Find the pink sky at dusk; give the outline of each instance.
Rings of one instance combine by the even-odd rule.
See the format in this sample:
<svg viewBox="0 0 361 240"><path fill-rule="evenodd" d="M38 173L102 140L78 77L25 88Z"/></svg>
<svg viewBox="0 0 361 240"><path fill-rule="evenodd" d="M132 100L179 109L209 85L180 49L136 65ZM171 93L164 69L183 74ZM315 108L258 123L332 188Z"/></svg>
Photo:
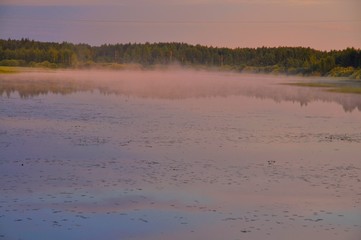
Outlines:
<svg viewBox="0 0 361 240"><path fill-rule="evenodd" d="M358 11L361 7L361 1L357 0L221 0L126 0L119 1L113 0L64 0L60 1L42 0L0 0L0 38L27 38L43 41L86 43L93 45L100 45L105 43L150 42L182 42L212 46L226 47L297 46L310 47L322 50L341 49L348 47L361 48L361 16Z"/></svg>

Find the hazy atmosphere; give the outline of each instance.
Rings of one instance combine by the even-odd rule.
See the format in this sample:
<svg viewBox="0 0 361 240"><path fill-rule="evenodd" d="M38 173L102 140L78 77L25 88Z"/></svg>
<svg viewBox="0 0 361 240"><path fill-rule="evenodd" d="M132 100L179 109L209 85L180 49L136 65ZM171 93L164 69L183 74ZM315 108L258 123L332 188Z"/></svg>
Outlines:
<svg viewBox="0 0 361 240"><path fill-rule="evenodd" d="M0 5L0 38L4 39L11 38L19 39L24 37L36 40L61 42L86 43L93 45L98 45L106 43L149 42L184 42L188 43L222 47L300 46L309 47L322 50L341 49L348 47L361 48L361 18L359 12L361 8L361 2L357 0L257 0L253 1L241 0L171 0L138 0L134 1L126 0L121 1L107 0L73 1L67 0L61 1L39 0L1 0Z"/></svg>
<svg viewBox="0 0 361 240"><path fill-rule="evenodd" d="M0 240L200 240L237 240L361 240L361 33L360 0L99 0L81 1L21 0L0 0Z"/></svg>

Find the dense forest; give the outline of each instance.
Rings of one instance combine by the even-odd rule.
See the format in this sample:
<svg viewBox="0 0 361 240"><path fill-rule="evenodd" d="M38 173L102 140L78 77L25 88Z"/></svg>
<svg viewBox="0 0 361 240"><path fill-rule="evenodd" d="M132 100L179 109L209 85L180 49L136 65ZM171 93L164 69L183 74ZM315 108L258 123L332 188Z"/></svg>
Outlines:
<svg viewBox="0 0 361 240"><path fill-rule="evenodd" d="M145 68L159 65L178 64L188 66L197 66L214 67L249 72L280 73L306 75L339 76L361 79L361 50L352 48L342 50L324 51L301 47L281 47L239 48L235 49L212 47L182 43L148 43L140 44L134 43L93 46L86 44L74 44L66 42L61 43L33 41L28 39L14 40L0 40L0 66L23 66L57 68L69 68L104 67L121 68L132 63Z"/></svg>

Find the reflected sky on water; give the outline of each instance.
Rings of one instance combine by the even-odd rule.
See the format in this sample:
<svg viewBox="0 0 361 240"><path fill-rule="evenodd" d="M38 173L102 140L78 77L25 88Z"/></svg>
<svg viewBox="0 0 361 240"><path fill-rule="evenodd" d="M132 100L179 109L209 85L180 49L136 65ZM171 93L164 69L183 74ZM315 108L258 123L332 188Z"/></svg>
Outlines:
<svg viewBox="0 0 361 240"><path fill-rule="evenodd" d="M239 239L305 239L346 239L357 240L360 235L361 165L359 160L361 139L360 95L329 93L320 89L280 85L279 83L303 80L299 78L242 75L231 73L174 70L170 71L124 72L57 72L31 73L1 76L0 119L0 239Z"/></svg>

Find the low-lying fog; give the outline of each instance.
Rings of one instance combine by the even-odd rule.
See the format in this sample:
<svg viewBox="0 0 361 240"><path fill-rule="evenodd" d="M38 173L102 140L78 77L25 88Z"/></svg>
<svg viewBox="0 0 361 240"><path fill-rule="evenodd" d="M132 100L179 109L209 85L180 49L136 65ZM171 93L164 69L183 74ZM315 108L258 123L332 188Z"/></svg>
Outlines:
<svg viewBox="0 0 361 240"><path fill-rule="evenodd" d="M1 93L5 92L8 93L15 90L25 92L32 89L42 91L57 91L67 93L67 91L93 90L97 89L104 93L115 93L140 97L161 98L175 99L179 98L200 97L225 96L236 95L252 90L252 87L258 87L262 86L259 81L276 82L279 78L257 75L252 76L252 81L244 81L250 78L239 74L213 71L209 72L202 70L187 70L179 68L174 69L152 70L109 71L101 70L73 70L34 72L29 72L18 74L0 76L2 82ZM13 86L14 82L18 85ZM8 83L10 86L6 88Z"/></svg>
<svg viewBox="0 0 361 240"><path fill-rule="evenodd" d="M243 74L232 72L223 72L200 70L193 70L178 68L168 68L170 69L152 70L129 70L117 71L95 70L61 70L55 71L45 70L41 72L37 71L32 71L15 74L0 75L0 94L7 94L8 96L12 93L17 92L24 98L41 94L51 93L68 94L80 91L92 91L97 90L104 94L116 94L139 97L150 98L178 99L208 97L223 97L239 95L251 96L259 98L269 98L278 101L288 101L297 102L302 105L306 105L310 102L319 100L330 102L336 102L342 105L345 111L351 111L355 109L361 110L361 101L359 97L347 94L331 94L327 92L303 87L298 87L280 86L281 83L302 82L313 80L320 81L325 81L321 78L312 78L277 76L273 75Z"/></svg>

